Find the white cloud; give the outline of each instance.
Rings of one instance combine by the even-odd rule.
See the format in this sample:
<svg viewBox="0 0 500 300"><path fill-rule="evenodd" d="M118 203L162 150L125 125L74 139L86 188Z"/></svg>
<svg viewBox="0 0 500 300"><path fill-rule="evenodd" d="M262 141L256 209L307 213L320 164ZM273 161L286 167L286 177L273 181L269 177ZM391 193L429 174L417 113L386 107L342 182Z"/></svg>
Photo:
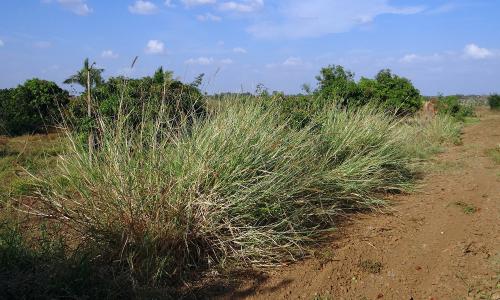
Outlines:
<svg viewBox="0 0 500 300"><path fill-rule="evenodd" d="M466 58L479 59L483 59L491 57L494 55L492 51L488 49L484 48L481 48L475 44L469 44L465 46L464 51L464 55Z"/></svg>
<svg viewBox="0 0 500 300"><path fill-rule="evenodd" d="M284 66L295 66L302 65L303 63L302 59L298 57L288 57L283 63Z"/></svg>
<svg viewBox="0 0 500 300"><path fill-rule="evenodd" d="M33 44L35 48L44 49L50 48L53 45L50 42L46 41L38 41Z"/></svg>
<svg viewBox="0 0 500 300"><path fill-rule="evenodd" d="M185 61L186 64L195 65L209 65L213 63L214 63L214 59L210 57L211 58L203 57L200 57L196 58L191 58Z"/></svg>
<svg viewBox="0 0 500 300"><path fill-rule="evenodd" d="M4 41L0 39L0 47L2 47L6 44L3 42Z"/></svg>
<svg viewBox="0 0 500 300"><path fill-rule="evenodd" d="M87 5L85 0L57 0L57 2L65 8L74 13L78 15L80 15L84 16L90 14L93 10Z"/></svg>
<svg viewBox="0 0 500 300"><path fill-rule="evenodd" d="M119 57L119 55L115 53L111 50L105 50L101 53L101 57L104 58L106 58L115 59Z"/></svg>
<svg viewBox="0 0 500 300"><path fill-rule="evenodd" d="M304 61L302 58L298 57L290 56L282 62L280 63L275 63L267 64L266 67L269 68L275 68L279 67L290 68L307 68L312 66L311 63Z"/></svg>
<svg viewBox="0 0 500 300"><path fill-rule="evenodd" d="M311 0L307 1L299 0L291 0L282 5L265 21L258 22L249 28L248 31L255 36L266 38L282 37L289 38L317 37L335 33L347 32L358 26L374 21L376 17L386 14L390 14L407 15L421 12L425 9L421 7L395 7L389 4L389 0Z"/></svg>
<svg viewBox="0 0 500 300"><path fill-rule="evenodd" d="M247 50L241 47L235 47L234 49L233 47L233 52L237 53L246 54L247 52Z"/></svg>
<svg viewBox="0 0 500 300"><path fill-rule="evenodd" d="M216 2L216 0L182 0L185 6L189 7L203 5L211 4L215 4Z"/></svg>
<svg viewBox="0 0 500 300"><path fill-rule="evenodd" d="M164 5L168 7L175 7L175 6L172 2L174 1L170 0L165 0Z"/></svg>
<svg viewBox="0 0 500 300"><path fill-rule="evenodd" d="M242 13L250 13L255 11L263 7L264 5L264 0L243 0L238 2L234 1L230 1L222 3L219 5L219 9L223 10L224 11L232 11Z"/></svg>
<svg viewBox="0 0 500 300"><path fill-rule="evenodd" d="M197 20L204 22L207 21L219 22L223 19L221 17L214 15L210 13L205 13L205 14L197 16Z"/></svg>
<svg viewBox="0 0 500 300"><path fill-rule="evenodd" d="M408 54L399 59L399 62L404 63L408 63L408 64L412 63L431 62L437 62L443 60L443 55L436 53L432 55L419 55L412 53L413 54Z"/></svg>
<svg viewBox="0 0 500 300"><path fill-rule="evenodd" d="M149 40L147 44L147 46L145 52L149 54L159 54L164 53L165 49L164 47L164 43L158 40Z"/></svg>
<svg viewBox="0 0 500 300"><path fill-rule="evenodd" d="M148 15L156 13L158 10L157 6L153 3L149 1L138 0L132 5L128 7L129 11L134 14Z"/></svg>
<svg viewBox="0 0 500 300"><path fill-rule="evenodd" d="M215 64L220 64L225 65L232 64L233 60L229 58L225 58L220 60L215 60L214 58L210 57L200 57L196 58L191 58L185 61L186 64L193 65L198 65L205 66Z"/></svg>

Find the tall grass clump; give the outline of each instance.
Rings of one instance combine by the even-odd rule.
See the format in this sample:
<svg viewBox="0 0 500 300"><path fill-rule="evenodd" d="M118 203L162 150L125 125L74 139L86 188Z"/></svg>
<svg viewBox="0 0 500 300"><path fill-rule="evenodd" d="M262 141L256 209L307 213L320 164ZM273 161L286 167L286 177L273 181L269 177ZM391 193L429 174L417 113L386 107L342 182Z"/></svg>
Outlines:
<svg viewBox="0 0 500 300"><path fill-rule="evenodd" d="M251 265L267 265L298 257L327 230L333 227L337 216L347 209L370 208L383 203L375 196L382 191L407 190L411 185L411 157L405 145L401 122L374 108L367 107L354 110L326 108L302 129L292 129L276 105L263 104L258 101L229 101L204 118L186 118L189 122L172 122L163 111L163 106L151 117L146 113L139 123L129 122L124 112L115 119L98 118L97 148L91 152L78 142L79 138L68 133L69 152L61 156L56 177L39 180L39 195L44 205L37 213L59 220L78 233L83 242L100 251L95 255L129 274L136 286L172 283L193 273L216 267Z"/></svg>
<svg viewBox="0 0 500 300"><path fill-rule="evenodd" d="M319 134L321 141L321 154L323 161L323 174L322 183L329 185L334 189L328 189L330 195L340 195L368 207L374 204L370 199L374 192L381 191L406 191L410 186L412 175L411 166L411 158L405 150L405 141L402 135L402 120L384 112L381 108L369 105L349 110L342 110L333 108L324 110L317 116L316 123L320 127Z"/></svg>
<svg viewBox="0 0 500 300"><path fill-rule="evenodd" d="M420 117L415 117L407 120L407 121L402 128L402 136L405 140L405 147L408 152L408 156L420 159L425 159L432 155L443 151L443 146L447 144L453 144L457 145L461 143L461 134L462 124L458 122L455 118L449 115L439 114L430 120Z"/></svg>

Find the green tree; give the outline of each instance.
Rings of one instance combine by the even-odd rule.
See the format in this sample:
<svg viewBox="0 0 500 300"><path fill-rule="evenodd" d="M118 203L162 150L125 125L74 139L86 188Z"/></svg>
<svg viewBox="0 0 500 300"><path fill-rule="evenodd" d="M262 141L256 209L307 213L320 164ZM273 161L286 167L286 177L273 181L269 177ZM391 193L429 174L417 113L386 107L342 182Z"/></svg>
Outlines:
<svg viewBox="0 0 500 300"><path fill-rule="evenodd" d="M31 79L14 89L4 90L0 91L0 128L4 134L15 135L34 132L44 132L47 126L52 126L61 121L61 111L65 108L69 101L69 93L59 87L53 82L37 79Z"/></svg>
<svg viewBox="0 0 500 300"><path fill-rule="evenodd" d="M352 104L357 105L359 104L361 93L354 79L354 73L339 65L331 65L320 70L320 75L316 76L318 83L317 95L324 100L330 101L331 100L337 101L341 106L345 107Z"/></svg>
<svg viewBox="0 0 500 300"><path fill-rule="evenodd" d="M488 99L488 102L491 109L500 110L500 95L496 94L492 94L494 95L490 95Z"/></svg>
<svg viewBox="0 0 500 300"><path fill-rule="evenodd" d="M390 69L382 69L375 77L375 79L362 78L358 85L365 103L370 102L383 106L390 110L396 110L399 115L406 115L415 113L421 106L422 102L422 98L419 90L414 87L410 80L393 74Z"/></svg>
<svg viewBox="0 0 500 300"><path fill-rule="evenodd" d="M89 64L89 60L87 57L84 61L82 69L77 72L76 74L72 75L64 81L64 84L77 84L87 89L88 74L89 75L90 83L91 88L101 85L103 83L102 74L104 71L104 69L94 68Z"/></svg>

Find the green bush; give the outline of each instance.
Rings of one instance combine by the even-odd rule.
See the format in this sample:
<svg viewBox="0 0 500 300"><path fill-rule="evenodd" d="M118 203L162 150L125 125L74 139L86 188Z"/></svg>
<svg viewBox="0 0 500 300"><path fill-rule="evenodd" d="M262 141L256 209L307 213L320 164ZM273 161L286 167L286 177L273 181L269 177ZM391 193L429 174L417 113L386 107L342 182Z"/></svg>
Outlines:
<svg viewBox="0 0 500 300"><path fill-rule="evenodd" d="M171 78L171 72L165 72L160 67L152 77L145 77L138 79L131 79L123 77L112 77L98 85L92 92L92 108L93 114L98 113L100 117L117 119L121 109L127 112L128 121L132 124L140 124L145 108L154 115L162 104L170 118L178 123L186 119L202 116L206 113L205 104L201 93L196 86L186 84ZM89 120L87 110L87 95L83 94L72 101L69 106L69 121L71 126L79 132L87 132L92 128L96 127L94 115Z"/></svg>
<svg viewBox="0 0 500 300"><path fill-rule="evenodd" d="M474 116L474 110L472 106L462 104L457 96L438 96L437 108L439 113L449 115L455 118L460 121L464 121L466 117Z"/></svg>
<svg viewBox="0 0 500 300"><path fill-rule="evenodd" d="M69 96L68 92L61 89L53 82L37 79L31 79L14 89L0 90L0 134L15 135L36 132L42 132L46 131L47 127L57 125L61 119L61 112L68 103Z"/></svg>
<svg viewBox="0 0 500 300"><path fill-rule="evenodd" d="M335 102L344 107L361 105L360 101L363 102L360 89L354 79L354 73L339 65L331 65L320 70L320 75L316 76L316 80L318 81L318 87L315 93L316 94L315 101L328 102Z"/></svg>
<svg viewBox="0 0 500 300"><path fill-rule="evenodd" d="M354 78L354 73L345 69L341 66L334 65L321 69L320 75L315 78L318 80L318 88L315 93L314 101L325 103L335 102L342 107L355 107L370 104L379 106L390 112L397 112L398 115L411 115L418 111L422 104L422 100L419 90L414 87L410 80L393 74L390 70L386 69L379 72L374 79L362 78L357 84Z"/></svg>
<svg viewBox="0 0 500 300"><path fill-rule="evenodd" d="M362 78L359 83L359 87L362 93L363 101L379 105L390 111L397 112L398 115L411 115L417 112L420 108L422 104L422 100L419 90L414 87L410 80L396 75L392 74L390 70L386 69L380 71L372 81L372 79Z"/></svg>
<svg viewBox="0 0 500 300"><path fill-rule="evenodd" d="M493 109L499 110L500 108L500 95L496 94L494 94L489 96L488 101L490 108Z"/></svg>

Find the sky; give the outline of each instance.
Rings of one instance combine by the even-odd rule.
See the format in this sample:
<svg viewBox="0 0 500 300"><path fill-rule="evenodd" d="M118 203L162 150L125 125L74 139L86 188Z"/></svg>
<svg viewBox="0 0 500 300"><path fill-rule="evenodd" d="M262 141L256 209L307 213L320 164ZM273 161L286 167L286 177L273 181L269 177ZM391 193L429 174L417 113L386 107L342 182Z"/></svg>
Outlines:
<svg viewBox="0 0 500 300"><path fill-rule="evenodd" d="M341 65L354 72L357 78L372 77L381 69L388 68L398 75L409 78L424 95L447 94L488 94L500 91L500 1L493 0L244 0L6 0L0 0L0 88L14 87L30 78L36 77L54 81L59 84L79 69L86 57L105 70L104 77L123 75L133 77L150 75L160 66L172 71L181 81L190 82L197 74L206 73L202 88L206 93L231 92L253 92L259 82L269 89L293 93L300 92L303 84L316 85L315 77L321 68L332 64ZM132 69L131 64L136 56L140 57ZM75 87L63 85L66 89L75 91Z"/></svg>

